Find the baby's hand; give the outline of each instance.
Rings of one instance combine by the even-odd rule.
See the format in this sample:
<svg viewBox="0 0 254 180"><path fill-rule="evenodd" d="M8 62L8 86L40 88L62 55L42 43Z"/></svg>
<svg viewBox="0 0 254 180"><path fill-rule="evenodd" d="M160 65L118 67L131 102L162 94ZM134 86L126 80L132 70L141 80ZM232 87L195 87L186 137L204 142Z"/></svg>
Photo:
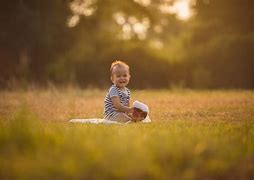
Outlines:
<svg viewBox="0 0 254 180"><path fill-rule="evenodd" d="M132 118L133 111L134 111L133 107L128 107L128 110L126 112L127 115Z"/></svg>
<svg viewBox="0 0 254 180"><path fill-rule="evenodd" d="M129 107L127 113L128 114L132 115L131 114L133 113L134 109L133 107Z"/></svg>

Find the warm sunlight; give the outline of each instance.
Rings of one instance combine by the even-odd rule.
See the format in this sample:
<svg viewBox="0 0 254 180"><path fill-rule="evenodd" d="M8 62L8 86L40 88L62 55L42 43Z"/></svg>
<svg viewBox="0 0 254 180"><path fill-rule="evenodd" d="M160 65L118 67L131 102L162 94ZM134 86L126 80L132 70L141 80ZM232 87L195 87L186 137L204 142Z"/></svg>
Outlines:
<svg viewBox="0 0 254 180"><path fill-rule="evenodd" d="M190 2L192 1L188 0L180 0L182 1L178 1L173 5L171 10L173 11L171 12L175 12L178 18L182 20L186 20L190 18L192 14L190 7Z"/></svg>
<svg viewBox="0 0 254 180"><path fill-rule="evenodd" d="M195 1L191 0L178 0L172 5L167 5L165 4L160 7L160 10L165 13L176 14L177 18L181 20L188 20L193 14L193 10L191 8L191 4Z"/></svg>
<svg viewBox="0 0 254 180"><path fill-rule="evenodd" d="M113 19L114 19L116 23L122 27L122 34L118 38L128 40L135 36L139 39L143 41L146 37L147 31L150 26L150 20L147 18L138 19L137 17L133 16L128 16L126 15L122 12L118 12L113 15Z"/></svg>
<svg viewBox="0 0 254 180"><path fill-rule="evenodd" d="M68 27L73 27L77 25L80 19L80 16L78 15L74 15L70 17L67 22Z"/></svg>
<svg viewBox="0 0 254 180"><path fill-rule="evenodd" d="M72 27L76 26L79 22L80 18L81 15L88 16L89 16L93 15L96 10L96 6L93 5L98 1L94 0L87 0L85 1L75 0L70 3L70 8L73 14L73 16L72 16L68 19L67 24L68 27Z"/></svg>
<svg viewBox="0 0 254 180"><path fill-rule="evenodd" d="M140 4L141 5L146 7L147 6L151 4L151 0L132 0L135 2Z"/></svg>

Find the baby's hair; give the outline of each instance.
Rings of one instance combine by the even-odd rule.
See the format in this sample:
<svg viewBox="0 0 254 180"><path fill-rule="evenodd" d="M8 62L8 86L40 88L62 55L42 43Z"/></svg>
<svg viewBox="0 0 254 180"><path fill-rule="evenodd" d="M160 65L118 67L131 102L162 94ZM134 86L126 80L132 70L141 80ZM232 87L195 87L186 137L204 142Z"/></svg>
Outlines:
<svg viewBox="0 0 254 180"><path fill-rule="evenodd" d="M122 61L118 60L114 61L111 65L110 72L112 75L113 68L116 66L120 67L119 66L127 67L129 70L129 65L126 63Z"/></svg>

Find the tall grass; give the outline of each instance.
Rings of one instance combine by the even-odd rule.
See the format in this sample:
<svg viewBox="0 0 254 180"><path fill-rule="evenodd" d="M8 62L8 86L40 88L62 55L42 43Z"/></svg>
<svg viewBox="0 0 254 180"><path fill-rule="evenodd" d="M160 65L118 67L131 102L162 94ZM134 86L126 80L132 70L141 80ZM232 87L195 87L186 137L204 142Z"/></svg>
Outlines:
<svg viewBox="0 0 254 180"><path fill-rule="evenodd" d="M147 124L109 125L79 124L73 124L66 122L71 118L102 117L104 91L96 90L66 89L62 90L39 90L8 92L4 91L0 92L0 179L130 179L253 179L254 173L254 92L250 91L193 91L189 90L173 91L162 90L154 91L133 91L133 98L145 102L150 106L153 123Z"/></svg>

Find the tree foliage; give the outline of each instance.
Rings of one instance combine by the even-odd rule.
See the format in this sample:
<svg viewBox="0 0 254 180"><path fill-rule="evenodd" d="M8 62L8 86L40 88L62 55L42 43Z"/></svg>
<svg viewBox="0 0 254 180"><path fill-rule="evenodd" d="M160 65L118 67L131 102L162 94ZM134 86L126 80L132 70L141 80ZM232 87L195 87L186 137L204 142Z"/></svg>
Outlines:
<svg viewBox="0 0 254 180"><path fill-rule="evenodd" d="M254 27L252 21L254 14L251 8L254 2L247 0L226 0L222 1L216 0L196 0L192 7L196 14L187 21L178 20L176 15L163 12L162 7L166 5L172 5L176 1L156 1L128 0L124 1L102 0L47 0L43 1L37 0L14 0L12 1L4 1L1 6L0 17L2 24L0 31L0 87L6 87L13 81L26 85L30 83L34 83L42 85L48 82L59 84L73 83L83 87L92 86L102 87L109 85L109 66L112 61L118 59L125 61L131 65L132 80L130 86L137 88L166 88L172 86L181 86L195 88L253 88L254 84L252 66L253 68Z"/></svg>

